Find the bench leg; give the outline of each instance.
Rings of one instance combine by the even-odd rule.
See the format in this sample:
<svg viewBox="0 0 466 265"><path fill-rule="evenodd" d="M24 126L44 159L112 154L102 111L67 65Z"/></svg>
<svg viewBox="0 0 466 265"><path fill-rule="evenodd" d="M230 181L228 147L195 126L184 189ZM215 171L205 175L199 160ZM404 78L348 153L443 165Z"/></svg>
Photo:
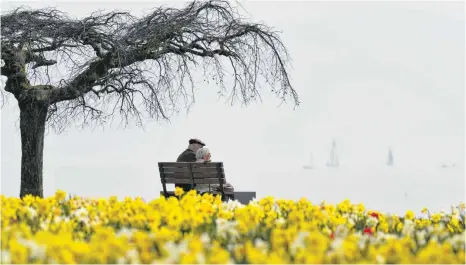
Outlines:
<svg viewBox="0 0 466 265"><path fill-rule="evenodd" d="M230 200L234 200L234 194L223 194L222 197L222 201L225 201L226 202Z"/></svg>

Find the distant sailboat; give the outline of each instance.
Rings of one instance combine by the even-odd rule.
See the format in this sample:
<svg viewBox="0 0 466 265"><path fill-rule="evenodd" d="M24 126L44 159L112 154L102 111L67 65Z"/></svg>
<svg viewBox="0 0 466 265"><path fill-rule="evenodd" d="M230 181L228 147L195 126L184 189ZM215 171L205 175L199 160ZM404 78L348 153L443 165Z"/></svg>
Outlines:
<svg viewBox="0 0 466 265"><path fill-rule="evenodd" d="M442 168L449 168L456 167L456 164L450 164L452 165L444 164L443 163Z"/></svg>
<svg viewBox="0 0 466 265"><path fill-rule="evenodd" d="M394 163L393 158L393 153L391 147L389 150L387 161L387 165L389 166L393 166Z"/></svg>
<svg viewBox="0 0 466 265"><path fill-rule="evenodd" d="M334 139L332 143L332 148L330 154L330 158L328 162L327 161L327 166L329 167L333 167L335 168L339 166L339 164L338 155L336 149L336 143Z"/></svg>
<svg viewBox="0 0 466 265"><path fill-rule="evenodd" d="M311 152L310 157L310 161L309 165L303 166L304 169L313 169L314 167L314 165L313 156Z"/></svg>

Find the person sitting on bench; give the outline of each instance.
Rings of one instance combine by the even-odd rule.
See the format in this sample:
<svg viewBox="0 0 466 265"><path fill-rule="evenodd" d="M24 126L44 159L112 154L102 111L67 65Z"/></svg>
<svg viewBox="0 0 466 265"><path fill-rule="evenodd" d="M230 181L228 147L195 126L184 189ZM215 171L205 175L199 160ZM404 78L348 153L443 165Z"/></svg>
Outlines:
<svg viewBox="0 0 466 265"><path fill-rule="evenodd" d="M198 150L196 153L196 162L203 162L205 163L210 162L211 154L209 149L205 147L203 147L199 149Z"/></svg>
<svg viewBox="0 0 466 265"><path fill-rule="evenodd" d="M193 138L189 140L189 144L187 149L180 154L177 159L176 162L196 162L196 152L205 145L205 143L198 139ZM175 187L179 187L183 189L184 191L188 191L192 188L190 184L178 184L180 185L175 185Z"/></svg>
<svg viewBox="0 0 466 265"><path fill-rule="evenodd" d="M196 162L201 163L206 163L210 162L211 156L210 150L204 147L201 147L196 153ZM209 192L215 191L220 192L220 184L199 184L197 185L196 186L196 191L200 194L207 193L205 192L211 193ZM223 186L224 191L227 192L234 192L234 188L230 183L226 182Z"/></svg>

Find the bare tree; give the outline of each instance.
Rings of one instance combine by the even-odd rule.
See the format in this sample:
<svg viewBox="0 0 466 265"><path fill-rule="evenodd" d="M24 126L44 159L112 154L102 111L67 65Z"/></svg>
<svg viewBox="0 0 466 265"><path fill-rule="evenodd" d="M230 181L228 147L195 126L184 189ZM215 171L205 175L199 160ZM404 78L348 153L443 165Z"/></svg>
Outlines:
<svg viewBox="0 0 466 265"><path fill-rule="evenodd" d="M134 118L140 126L146 117L158 120L167 119L178 110L179 104L187 108L193 103L195 83L193 73L201 69L205 79L213 79L218 84L219 92L229 92L232 100L237 99L246 104L259 98L260 82L267 84L278 97L284 100L290 99L299 105L298 96L290 83L288 72L289 56L277 32L262 24L247 22L228 1L215 1L201 2L195 1L180 9L159 7L140 19L125 12L96 12L82 19L74 19L55 9L31 10L23 7L1 15L1 75L6 77L4 89L17 99L20 111L20 126L22 146L21 186L20 197L30 194L43 197L42 175L44 136L46 124L59 132L72 122L79 120L86 124L93 122L103 122L117 113L125 121ZM53 75L63 68L67 70L68 79L53 80ZM231 78L231 86L226 90L224 78Z"/></svg>

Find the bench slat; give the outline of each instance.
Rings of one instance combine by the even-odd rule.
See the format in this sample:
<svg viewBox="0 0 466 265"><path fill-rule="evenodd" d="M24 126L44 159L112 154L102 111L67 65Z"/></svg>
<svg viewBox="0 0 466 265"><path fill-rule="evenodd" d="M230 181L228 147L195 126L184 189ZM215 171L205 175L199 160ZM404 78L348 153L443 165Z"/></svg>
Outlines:
<svg viewBox="0 0 466 265"><path fill-rule="evenodd" d="M159 167L168 168L187 168L188 164L191 164L193 169L196 168L219 168L219 167L223 168L223 162L216 162L202 163L190 162L192 163L184 162L159 162Z"/></svg>
<svg viewBox="0 0 466 265"><path fill-rule="evenodd" d="M212 178L208 178L206 179L194 179L194 184L224 184L226 183L225 179ZM168 184L191 184L192 182L192 180L187 178L166 178L165 181Z"/></svg>
<svg viewBox="0 0 466 265"><path fill-rule="evenodd" d="M224 172L223 168L192 168L192 172L195 173L211 173ZM167 167L163 167L163 172L166 173L172 173L176 172L183 173L189 173L189 169L187 167L185 168L179 168Z"/></svg>
<svg viewBox="0 0 466 265"><path fill-rule="evenodd" d="M226 184L225 173L224 174L223 162L195 163L197 162L159 162L158 165L164 193L165 191L168 195L170 192L166 190L166 184ZM233 192L223 191L223 194L233 195Z"/></svg>
<svg viewBox="0 0 466 265"><path fill-rule="evenodd" d="M225 178L225 174L223 173L193 173L193 178L196 179L215 178ZM189 174L189 172L180 173L172 172L164 172L164 177L167 178L187 178L191 179L191 174Z"/></svg>

